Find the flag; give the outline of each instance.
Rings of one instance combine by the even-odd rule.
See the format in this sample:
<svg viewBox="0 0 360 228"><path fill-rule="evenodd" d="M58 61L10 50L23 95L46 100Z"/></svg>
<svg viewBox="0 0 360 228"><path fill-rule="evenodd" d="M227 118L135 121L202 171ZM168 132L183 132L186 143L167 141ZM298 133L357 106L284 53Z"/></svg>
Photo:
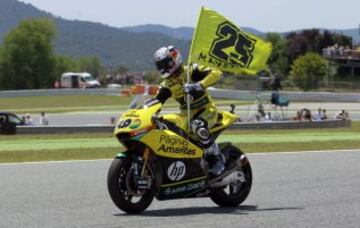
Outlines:
<svg viewBox="0 0 360 228"><path fill-rule="evenodd" d="M259 71L266 68L267 61L272 49L271 43L266 42L251 34L243 31L233 23L215 11L202 7L196 28L195 29L189 55L189 62L195 62L203 65L215 67L224 71L234 73L238 73L255 74Z"/></svg>

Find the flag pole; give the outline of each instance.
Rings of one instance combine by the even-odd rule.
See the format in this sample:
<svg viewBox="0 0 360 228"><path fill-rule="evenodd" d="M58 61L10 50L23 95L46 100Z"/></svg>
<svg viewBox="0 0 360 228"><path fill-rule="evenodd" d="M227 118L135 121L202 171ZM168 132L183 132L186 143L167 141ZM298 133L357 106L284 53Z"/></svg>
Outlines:
<svg viewBox="0 0 360 228"><path fill-rule="evenodd" d="M196 26L194 31L190 48L188 57L187 70L187 82L189 85L190 81L190 68L192 53L193 44L195 39L196 39L197 33L197 26L200 20L204 8L202 5L200 12L200 13L197 20ZM190 124L191 122L191 117L190 98L190 94L187 94L186 100L187 98L187 104L188 128L188 132L190 132L191 128Z"/></svg>

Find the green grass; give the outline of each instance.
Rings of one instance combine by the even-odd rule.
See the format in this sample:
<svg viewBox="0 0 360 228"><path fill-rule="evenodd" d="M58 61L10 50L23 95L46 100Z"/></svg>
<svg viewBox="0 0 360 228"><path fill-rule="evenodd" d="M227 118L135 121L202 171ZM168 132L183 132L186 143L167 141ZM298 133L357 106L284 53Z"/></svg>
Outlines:
<svg viewBox="0 0 360 228"><path fill-rule="evenodd" d="M81 138L54 138L32 139L28 139L12 140L14 139L0 141L2 145L0 151L24 151L29 150L33 151L38 150L58 150L59 148L64 149L83 149L100 148L117 147L120 145L114 137L102 137L90 138L85 136ZM245 135L241 134L233 135L223 135L219 137L218 142L222 142L229 141L236 144L254 144L261 143L265 144L298 143L304 143L315 142L320 143L325 142L348 141L360 141L360 134L356 133L342 132L341 134L334 132L313 134L305 133L307 134L295 132L291 134L253 134Z"/></svg>
<svg viewBox="0 0 360 228"><path fill-rule="evenodd" d="M0 110L4 111L8 111L18 113L37 113L43 111L54 113L66 112L81 111L112 111L125 110L128 106L133 98L134 97L112 96L103 96L93 95L91 96L52 96L30 97L6 98L0 98ZM216 101L220 104L230 104L232 103L240 105L245 104L249 104L249 102L244 102L236 100L227 100L221 99ZM165 105L165 107L178 107L178 104L174 100L170 99Z"/></svg>
<svg viewBox="0 0 360 228"><path fill-rule="evenodd" d="M45 110L48 112L84 111L91 110L95 111L100 110L118 109L123 106L128 105L131 101L131 97L109 96L95 96L52 96L30 97L6 98L0 98L0 110L5 110L15 112L27 112L31 113Z"/></svg>
<svg viewBox="0 0 360 228"><path fill-rule="evenodd" d="M113 134L102 134L47 135L32 135L0 136L0 162L44 161L49 160L96 159L103 158L113 158L117 152L121 151L121 146L112 135ZM286 130L263 130L227 131L219 138L218 142L226 141L230 141L241 148L245 153L258 152L304 151L313 150L357 149L360 149L360 122L353 122L352 128L324 129L308 129Z"/></svg>
<svg viewBox="0 0 360 228"><path fill-rule="evenodd" d="M103 147L105 148L93 148L81 149L77 148L73 149L68 149L46 150L31 150L9 151L0 151L0 163L26 162L45 161L53 161L76 160L82 160L97 159L110 158L115 157L116 153L120 151L120 148L109 148Z"/></svg>

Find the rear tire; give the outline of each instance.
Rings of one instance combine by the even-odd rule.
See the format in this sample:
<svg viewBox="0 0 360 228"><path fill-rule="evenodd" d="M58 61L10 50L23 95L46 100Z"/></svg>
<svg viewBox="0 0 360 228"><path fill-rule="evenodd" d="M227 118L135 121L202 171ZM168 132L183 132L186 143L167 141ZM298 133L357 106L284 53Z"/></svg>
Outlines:
<svg viewBox="0 0 360 228"><path fill-rule="evenodd" d="M155 192L155 188L154 173L149 165L147 169L148 174L151 178L151 185L150 189L141 191L141 194L134 193L135 186L132 182L132 160L129 156L124 158L118 158L114 159L109 169L107 181L108 183L108 188L110 196L115 205L121 210L127 213L133 214L140 213L146 209L151 203L154 197ZM131 202L135 197L139 198L137 202Z"/></svg>
<svg viewBox="0 0 360 228"><path fill-rule="evenodd" d="M222 207L235 207L243 203L248 196L250 192L252 184L252 171L251 166L249 161L243 167L238 169L238 170L243 172L245 178L245 182L237 184L232 184L222 187L216 188L211 190L210 195L211 200L218 205ZM232 145L231 144L231 149L228 153L233 153L235 152L240 153L240 156L244 154L239 149Z"/></svg>

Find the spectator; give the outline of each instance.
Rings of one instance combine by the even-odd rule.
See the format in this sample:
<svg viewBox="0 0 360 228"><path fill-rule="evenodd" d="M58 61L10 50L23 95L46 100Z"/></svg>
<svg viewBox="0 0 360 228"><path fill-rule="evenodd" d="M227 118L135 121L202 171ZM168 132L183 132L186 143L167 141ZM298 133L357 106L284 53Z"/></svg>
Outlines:
<svg viewBox="0 0 360 228"><path fill-rule="evenodd" d="M262 116L260 117L265 117L266 114L263 106L260 102L258 105L258 113Z"/></svg>
<svg viewBox="0 0 360 228"><path fill-rule="evenodd" d="M54 84L54 88L58 88L57 89L61 87L60 82L58 79L56 80L55 80Z"/></svg>
<svg viewBox="0 0 360 228"><path fill-rule="evenodd" d="M321 115L321 120L325 120L328 119L326 112L326 109L323 109Z"/></svg>
<svg viewBox="0 0 360 228"><path fill-rule="evenodd" d="M230 109L231 107L230 113L235 114L235 104L230 104Z"/></svg>
<svg viewBox="0 0 360 228"><path fill-rule="evenodd" d="M313 121L321 121L322 119L322 114L323 116L322 111L322 109L320 108L318 108L318 112L315 114L313 119L315 120Z"/></svg>
<svg viewBox="0 0 360 228"><path fill-rule="evenodd" d="M30 114L26 114L25 118L26 116L25 121L25 125L33 125L33 121Z"/></svg>
<svg viewBox="0 0 360 228"><path fill-rule="evenodd" d="M111 117L110 120L110 124L113 125L116 123L116 117Z"/></svg>
<svg viewBox="0 0 360 228"><path fill-rule="evenodd" d="M293 120L301 121L302 117L301 116L301 112L298 110L295 117L293 117Z"/></svg>
<svg viewBox="0 0 360 228"><path fill-rule="evenodd" d="M348 112L344 111L346 110L342 110L340 111L335 115L335 119L341 120L345 120L349 118L349 116Z"/></svg>
<svg viewBox="0 0 360 228"><path fill-rule="evenodd" d="M310 122L312 121L312 117L311 112L309 109L304 108L300 111L301 115L301 120L309 121Z"/></svg>
<svg viewBox="0 0 360 228"><path fill-rule="evenodd" d="M265 121L268 122L272 122L272 119L271 114L269 111L265 116Z"/></svg>
<svg viewBox="0 0 360 228"><path fill-rule="evenodd" d="M49 122L45 114L45 112L41 112L40 121L39 120L40 124L41 125L45 125L45 126L49 124Z"/></svg>

